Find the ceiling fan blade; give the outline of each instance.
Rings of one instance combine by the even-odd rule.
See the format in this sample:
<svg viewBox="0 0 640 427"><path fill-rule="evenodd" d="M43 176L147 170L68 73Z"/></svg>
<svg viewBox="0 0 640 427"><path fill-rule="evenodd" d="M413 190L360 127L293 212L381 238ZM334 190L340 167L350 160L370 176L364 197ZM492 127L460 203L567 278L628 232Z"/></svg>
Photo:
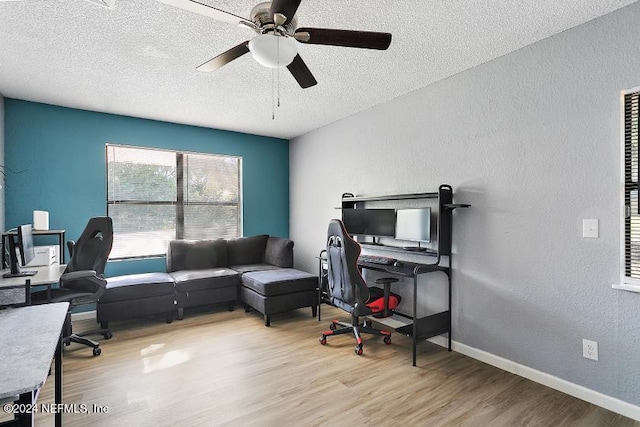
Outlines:
<svg viewBox="0 0 640 427"><path fill-rule="evenodd" d="M236 25L243 24L255 29L255 24L249 20L222 10L191 0L156 0L162 3L212 18L216 20Z"/></svg>
<svg viewBox="0 0 640 427"><path fill-rule="evenodd" d="M285 25L289 23L293 19L298 8L302 0L273 0L270 9L270 14L271 18L275 21L274 14L280 14L286 16L286 21L280 25Z"/></svg>
<svg viewBox="0 0 640 427"><path fill-rule="evenodd" d="M302 59L298 53L294 59L287 67L300 86L304 89L308 88L317 84L317 82L311 72Z"/></svg>
<svg viewBox="0 0 640 427"><path fill-rule="evenodd" d="M211 72L216 70L245 54L249 52L248 43L250 42L246 41L230 49L210 60L195 68L199 71L206 72Z"/></svg>
<svg viewBox="0 0 640 427"><path fill-rule="evenodd" d="M391 33L360 31L342 30L319 28L298 28L295 33L295 38L302 43L340 46L347 47L385 50L389 47L392 37Z"/></svg>

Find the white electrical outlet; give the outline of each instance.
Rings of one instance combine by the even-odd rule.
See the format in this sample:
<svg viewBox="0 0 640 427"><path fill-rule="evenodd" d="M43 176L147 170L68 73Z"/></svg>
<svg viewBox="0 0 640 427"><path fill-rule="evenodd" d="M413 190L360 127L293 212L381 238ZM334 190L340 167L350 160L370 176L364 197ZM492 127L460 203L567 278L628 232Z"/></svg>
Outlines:
<svg viewBox="0 0 640 427"><path fill-rule="evenodd" d="M583 357L589 359L593 360L598 361L598 343L595 341L584 339L582 340L583 346Z"/></svg>

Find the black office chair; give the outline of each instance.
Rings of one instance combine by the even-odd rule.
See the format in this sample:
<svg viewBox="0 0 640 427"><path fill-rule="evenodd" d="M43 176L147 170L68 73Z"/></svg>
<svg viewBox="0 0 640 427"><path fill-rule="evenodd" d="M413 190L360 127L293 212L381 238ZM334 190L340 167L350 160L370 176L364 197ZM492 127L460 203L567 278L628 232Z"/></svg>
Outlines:
<svg viewBox="0 0 640 427"><path fill-rule="evenodd" d="M331 304L344 310L351 314L351 324L333 320L328 331L323 332L320 341L321 345L326 345L326 338L331 335L353 333L357 342L355 353L359 355L363 355L363 344L360 334L366 333L383 336L386 344L391 344L391 332L373 328L366 321L360 325L359 320L361 316L376 314L372 307L381 306L371 301L370 291L360 272L357 263L361 250L359 244L350 237L341 220L334 219L329 222L326 247L327 265L327 279L328 285L327 296ZM399 297L394 296L392 306L398 305Z"/></svg>
<svg viewBox="0 0 640 427"><path fill-rule="evenodd" d="M32 304L55 302L70 302L70 309L80 305L96 303L105 290L107 282L103 275L107 260L113 244L113 227L111 217L96 217L90 219L86 227L77 242L69 241L68 246L71 258L60 280L60 287L45 291L37 292L32 294ZM75 334L72 330L70 311L69 311L64 328L63 342L68 345L72 342L79 343L93 348L93 356L100 355L101 351L98 343L85 337L85 335L101 334L108 340L112 335L108 329L104 329Z"/></svg>

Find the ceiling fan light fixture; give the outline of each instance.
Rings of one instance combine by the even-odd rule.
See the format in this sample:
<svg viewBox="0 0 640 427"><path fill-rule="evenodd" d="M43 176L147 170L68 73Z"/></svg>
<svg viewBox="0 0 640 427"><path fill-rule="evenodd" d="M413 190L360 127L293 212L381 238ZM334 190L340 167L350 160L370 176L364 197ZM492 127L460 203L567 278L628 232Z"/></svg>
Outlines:
<svg viewBox="0 0 640 427"><path fill-rule="evenodd" d="M284 67L290 64L297 54L297 47L296 42L292 38L270 34L261 34L250 40L248 47L254 59L263 66L270 68L275 68Z"/></svg>

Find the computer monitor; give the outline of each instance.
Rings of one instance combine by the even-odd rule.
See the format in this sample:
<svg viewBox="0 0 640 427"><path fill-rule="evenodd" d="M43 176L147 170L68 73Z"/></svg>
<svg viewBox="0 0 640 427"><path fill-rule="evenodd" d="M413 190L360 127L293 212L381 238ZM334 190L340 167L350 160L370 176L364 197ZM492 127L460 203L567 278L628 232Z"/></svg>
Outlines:
<svg viewBox="0 0 640 427"><path fill-rule="evenodd" d="M398 209L396 216L396 229L395 238L399 240L403 240L415 242L431 242L431 226L430 222L431 216L431 209L428 207L422 208ZM416 247L404 247L408 250L422 250L419 245Z"/></svg>
<svg viewBox="0 0 640 427"><path fill-rule="evenodd" d="M33 243L32 224L17 226L17 243L14 234L8 234L9 246L10 271L2 275L4 278L13 277L31 276L35 275L38 271L25 271L20 269L20 266L24 267L35 258L35 251ZM20 254L20 259L18 260L17 250Z"/></svg>
<svg viewBox="0 0 640 427"><path fill-rule="evenodd" d="M342 209L344 226L350 235L354 236L394 237L395 233L395 209L372 209L359 208L355 209Z"/></svg>

